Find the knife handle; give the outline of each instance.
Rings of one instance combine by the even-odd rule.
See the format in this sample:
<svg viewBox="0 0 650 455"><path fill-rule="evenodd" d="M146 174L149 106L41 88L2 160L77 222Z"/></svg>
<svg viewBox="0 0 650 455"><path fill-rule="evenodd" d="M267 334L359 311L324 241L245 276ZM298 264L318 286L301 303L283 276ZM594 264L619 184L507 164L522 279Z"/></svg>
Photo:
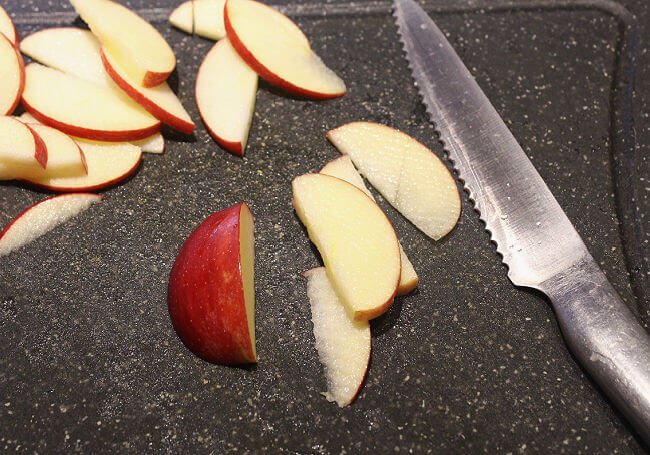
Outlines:
<svg viewBox="0 0 650 455"><path fill-rule="evenodd" d="M587 255L569 270L543 283L540 288L551 299L563 333L570 348L583 366L627 418L648 445L650 442L650 338L646 330L641 326L610 284L591 256Z"/></svg>

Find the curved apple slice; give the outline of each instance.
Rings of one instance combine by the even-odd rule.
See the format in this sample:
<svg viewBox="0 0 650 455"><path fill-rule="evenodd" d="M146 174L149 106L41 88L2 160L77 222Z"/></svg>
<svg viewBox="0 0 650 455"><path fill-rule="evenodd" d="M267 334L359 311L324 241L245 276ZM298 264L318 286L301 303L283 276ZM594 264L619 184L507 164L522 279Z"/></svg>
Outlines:
<svg viewBox="0 0 650 455"><path fill-rule="evenodd" d="M136 141L132 141L131 143L141 148L142 152L150 153L155 154L163 154L165 151L165 143L164 138L161 133L157 133L145 139Z"/></svg>
<svg viewBox="0 0 650 455"><path fill-rule="evenodd" d="M332 176L348 182L360 189L374 201L374 197L367 188L358 172L357 172L348 155L344 155L331 161L321 169L320 173ZM401 274L399 284L397 290L397 295L404 295L412 291L417 285L419 280L411 262L406 255L400 242L399 246L401 259Z"/></svg>
<svg viewBox="0 0 650 455"><path fill-rule="evenodd" d="M6 255L50 231L60 224L77 215L88 208L92 204L101 200L103 196L87 193L72 193L74 194L59 195L44 200L30 207L12 221L0 234L0 256Z"/></svg>
<svg viewBox="0 0 650 455"><path fill-rule="evenodd" d="M116 84L133 99L147 110L152 115L164 123L177 130L185 134L190 134L193 130L195 125L177 97L165 81L156 87L148 88L139 85L137 81L130 76L106 48L102 48L101 53L101 57L107 72Z"/></svg>
<svg viewBox="0 0 650 455"><path fill-rule="evenodd" d="M84 154L88 170L86 175L34 178L22 180L33 185L55 191L67 192L74 191L96 191L113 185L129 177L136 171L141 160L142 152L140 148L130 143L112 143L92 141L76 138L74 139Z"/></svg>
<svg viewBox="0 0 650 455"><path fill-rule="evenodd" d="M20 174L20 170L26 167L39 166L43 169L46 169L48 158L47 148L41 137L29 126L12 117L0 116L0 180L10 180L15 178Z"/></svg>
<svg viewBox="0 0 650 455"><path fill-rule="evenodd" d="M269 82L291 93L314 99L324 99L338 97L346 93L345 82L322 62L322 61L311 49L308 41L298 27L288 18L274 9L253 0L227 0L224 17L227 35L233 46L243 59L263 78Z"/></svg>
<svg viewBox="0 0 650 455"><path fill-rule="evenodd" d="M398 242L393 227L376 203L356 187L338 178L320 174L307 174L295 178L292 183L293 205L299 218L307 228L309 236L320 252L329 277L339 297L354 316L354 320L368 320L383 314L392 304L400 278L401 265Z"/></svg>
<svg viewBox="0 0 650 455"><path fill-rule="evenodd" d="M256 362L254 314L254 238L253 217L247 205L242 203L211 215L190 235L183 245L171 270L168 287L168 307L173 326L182 342L195 354L207 361L222 364L236 364Z"/></svg>
<svg viewBox="0 0 650 455"><path fill-rule="evenodd" d="M20 54L6 36L0 33L0 115L8 115L12 113L18 105L25 83L25 73L23 60Z"/></svg>
<svg viewBox="0 0 650 455"><path fill-rule="evenodd" d="M215 40L219 40L225 37L226 33L224 21L224 12L225 0L194 0L194 33L203 37Z"/></svg>
<svg viewBox="0 0 650 455"><path fill-rule="evenodd" d="M12 44L15 47L19 41L18 33L10 17L0 5L0 34L3 34Z"/></svg>
<svg viewBox="0 0 650 455"><path fill-rule="evenodd" d="M435 240L439 240L453 229L460 215L461 205L457 186L455 180L440 159L426 147L405 133L381 124L366 122L353 122L327 132L327 136L342 154L348 154L357 168L382 195L392 205L423 232Z"/></svg>
<svg viewBox="0 0 650 455"><path fill-rule="evenodd" d="M51 68L33 63L25 67L26 81L22 97L23 106L38 120L67 134L92 140L117 141L139 140L158 132L160 128L160 122L146 112L136 103L126 96L118 97L113 89L97 85Z"/></svg>
<svg viewBox="0 0 650 455"><path fill-rule="evenodd" d="M172 12L169 17L169 22L174 26L187 33L192 34L194 29L193 16L193 0L188 0L181 4L176 8Z"/></svg>
<svg viewBox="0 0 650 455"><path fill-rule="evenodd" d="M239 56L226 38L216 43L206 56L199 69L196 82L196 101L200 114L210 133L225 149L238 156L243 156L253 115L257 90L258 76Z"/></svg>
<svg viewBox="0 0 650 455"><path fill-rule="evenodd" d="M302 273L307 279L307 294L310 300L313 328L319 359L323 365L327 383L327 391L324 395L330 401L334 401L341 407L349 405L357 395L365 377L370 359L371 347L371 335L369 321L354 321L338 298L330 282L324 267L318 267Z"/></svg>
<svg viewBox="0 0 650 455"><path fill-rule="evenodd" d="M176 65L176 58L170 46L154 27L131 10L111 0L70 0L71 4L106 49L118 60L120 64L137 83L145 87L154 87L165 81Z"/></svg>

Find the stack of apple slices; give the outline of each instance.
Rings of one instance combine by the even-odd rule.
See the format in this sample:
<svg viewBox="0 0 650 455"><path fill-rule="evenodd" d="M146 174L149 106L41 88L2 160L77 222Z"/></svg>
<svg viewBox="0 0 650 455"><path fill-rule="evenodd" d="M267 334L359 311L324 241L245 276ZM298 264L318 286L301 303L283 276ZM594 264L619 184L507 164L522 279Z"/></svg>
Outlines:
<svg viewBox="0 0 650 455"><path fill-rule="evenodd" d="M386 312L396 296L408 293L417 286L418 278L391 225L366 187L353 162L388 201L425 233L437 240L452 230L460 214L460 199L456 183L444 164L427 148L406 134L383 125L366 122L354 122L328 132L328 137L344 156L331 161L317 174L306 174L293 180L293 205L300 219L307 228L310 239L317 246L325 266L304 273L308 280L307 293L310 300L317 350L325 371L328 387L325 397L341 406L350 404L360 389L368 366L370 350L370 327L367 321Z"/></svg>
<svg viewBox="0 0 650 455"><path fill-rule="evenodd" d="M238 156L243 156L253 114L259 76L276 86L292 94L311 99L325 99L339 97L346 93L345 83L313 52L308 39L296 24L283 14L261 3L251 0L192 0L182 4L171 13L169 21L175 26L189 33L193 33L219 41L206 56L199 70L196 85L196 100L201 115L210 133L223 148Z"/></svg>

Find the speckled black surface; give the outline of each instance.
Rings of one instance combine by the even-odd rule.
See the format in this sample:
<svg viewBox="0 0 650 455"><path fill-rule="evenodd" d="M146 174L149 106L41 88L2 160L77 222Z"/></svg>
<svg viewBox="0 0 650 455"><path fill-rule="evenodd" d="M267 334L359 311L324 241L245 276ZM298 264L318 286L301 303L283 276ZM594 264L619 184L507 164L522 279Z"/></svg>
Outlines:
<svg viewBox="0 0 650 455"><path fill-rule="evenodd" d="M306 454L353 453L644 453L640 442L585 375L566 348L551 309L542 296L513 287L464 193L462 218L454 231L439 243L428 239L380 199L421 279L417 292L398 300L385 316L373 322L372 364L359 398L343 411L319 395L326 387L313 343L309 307L301 272L320 263L290 205L290 180L299 174L317 170L338 152L325 140L324 131L351 120L375 120L405 130L443 156L414 87L385 3L361 2L341 8L326 3L339 14L295 16L325 61L348 82L349 95L326 103L293 99L262 83L245 159L223 152L208 135L195 108L193 88L197 68L212 42L174 30L163 20L154 22L172 44L180 63L172 82L198 126L190 138L166 130L167 154L146 156L132 179L103 193L106 200L0 262L0 453L283 453ZM642 317L647 316L647 302L632 293L619 225L639 217L639 232L648 232L648 101L647 4L631 0L624 3L639 19L641 41L637 48L637 82L633 108L638 146L627 170L638 215L618 211L612 154L620 153L619 115L612 124L614 77L628 67L629 48L619 46L631 34L621 24L623 14L611 14L583 3L581 8L545 8L452 12L448 1L429 4L438 22L527 152L621 296ZM167 275L183 240L208 214L246 200L256 217L256 270L258 366L234 369L208 364L190 354L176 337L166 310ZM74 18L67 3L7 0L2 4L16 20L21 37L47 24L70 24ZM49 194L5 182L0 185L0 225L4 225L25 208ZM146 14L162 18L175 2L164 0ZM150 8L149 0L132 0L132 8ZM372 11L367 14L353 12L366 4ZM646 256L636 244L637 263ZM639 240L647 249L648 236Z"/></svg>

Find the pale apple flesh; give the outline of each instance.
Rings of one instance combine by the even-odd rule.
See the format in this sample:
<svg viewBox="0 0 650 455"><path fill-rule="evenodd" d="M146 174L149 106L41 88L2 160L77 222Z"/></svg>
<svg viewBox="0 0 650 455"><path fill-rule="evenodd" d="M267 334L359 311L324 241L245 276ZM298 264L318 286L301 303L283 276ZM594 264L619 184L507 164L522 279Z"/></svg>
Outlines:
<svg viewBox="0 0 650 455"><path fill-rule="evenodd" d="M25 74L23 61L21 55L7 37L0 33L0 115L8 115L12 113L18 105L25 83Z"/></svg>
<svg viewBox="0 0 650 455"><path fill-rule="evenodd" d="M181 4L173 10L169 17L170 24L179 29L187 33L192 34L194 30L193 7L194 9L193 0L188 0Z"/></svg>
<svg viewBox="0 0 650 455"><path fill-rule="evenodd" d="M226 33L224 21L224 12L225 0L194 0L194 33L203 37L215 40L219 40L225 37Z"/></svg>
<svg viewBox="0 0 650 455"><path fill-rule="evenodd" d="M254 311L254 240L253 217L246 204L242 203L211 215L190 235L183 245L173 265L168 284L168 307L173 326L182 342L194 353L206 361L221 364L238 364L256 362Z"/></svg>
<svg viewBox="0 0 650 455"><path fill-rule="evenodd" d="M297 26L287 17L275 10L261 3L251 0L228 0L225 7L224 18L227 35L233 46L246 63L267 81L293 94L314 99L326 99L341 96L346 93L346 86L342 79L333 72L312 50L307 39Z"/></svg>
<svg viewBox="0 0 650 455"><path fill-rule="evenodd" d="M57 226L84 211L92 204L101 200L103 196L87 193L71 193L73 194L59 195L46 199L32 206L17 217L0 233L0 256L6 255L16 250L53 229Z"/></svg>
<svg viewBox="0 0 650 455"><path fill-rule="evenodd" d="M176 58L170 46L154 27L131 10L111 0L71 0L70 2L77 12L106 49L108 49L130 76L144 87L154 87L164 82L174 69L176 64Z"/></svg>
<svg viewBox="0 0 650 455"><path fill-rule="evenodd" d="M0 5L0 34L2 34L13 44L11 45L17 46L19 39L17 31L10 17Z"/></svg>
<svg viewBox="0 0 650 455"><path fill-rule="evenodd" d="M353 315L355 320L368 320L383 314L393 302L401 272L401 263L398 242L393 227L376 203L358 188L338 178L320 174L307 174L295 178L292 183L293 205L298 216L307 229L310 238L319 250L329 277L339 297Z"/></svg>
<svg viewBox="0 0 650 455"><path fill-rule="evenodd" d="M14 170L26 167L38 166L44 170L47 166L48 156L46 144L35 131L27 125L12 117L0 116L0 179L7 180L16 178L17 176Z"/></svg>
<svg viewBox="0 0 650 455"><path fill-rule="evenodd" d="M200 66L196 82L196 101L201 116L204 121L209 132L222 147L238 156L243 156L246 145L254 110L258 79L257 74L243 61L232 47L226 37L214 45Z"/></svg>
<svg viewBox="0 0 650 455"><path fill-rule="evenodd" d="M165 142L164 138L161 133L157 133L149 137L136 141L131 141L132 144L141 148L142 152L156 154L163 154L165 151Z"/></svg>
<svg viewBox="0 0 650 455"><path fill-rule="evenodd" d="M425 234L437 241L451 231L456 224L460 214L461 206L457 184L449 171L438 157L426 147L411 137L404 133L384 125L368 122L353 122L332 130L326 135L341 153L349 155L358 170L383 196L392 205Z"/></svg>
<svg viewBox="0 0 650 455"><path fill-rule="evenodd" d="M369 321L355 321L337 296L330 282L324 267L319 267L308 271L302 274L307 278L307 292L310 302L314 334L320 362L323 364L327 385L327 391L324 395L330 401L336 402L340 407L348 406L357 395L364 381L370 359L371 347L371 335Z"/></svg>
<svg viewBox="0 0 650 455"><path fill-rule="evenodd" d="M331 161L321 169L320 173L339 178L348 182L360 189L374 201L374 197L367 188L359 174L350 160L349 156L345 155ZM399 246L401 259L401 274L399 284L397 290L397 295L404 295L412 291L418 285L418 277L400 242Z"/></svg>

